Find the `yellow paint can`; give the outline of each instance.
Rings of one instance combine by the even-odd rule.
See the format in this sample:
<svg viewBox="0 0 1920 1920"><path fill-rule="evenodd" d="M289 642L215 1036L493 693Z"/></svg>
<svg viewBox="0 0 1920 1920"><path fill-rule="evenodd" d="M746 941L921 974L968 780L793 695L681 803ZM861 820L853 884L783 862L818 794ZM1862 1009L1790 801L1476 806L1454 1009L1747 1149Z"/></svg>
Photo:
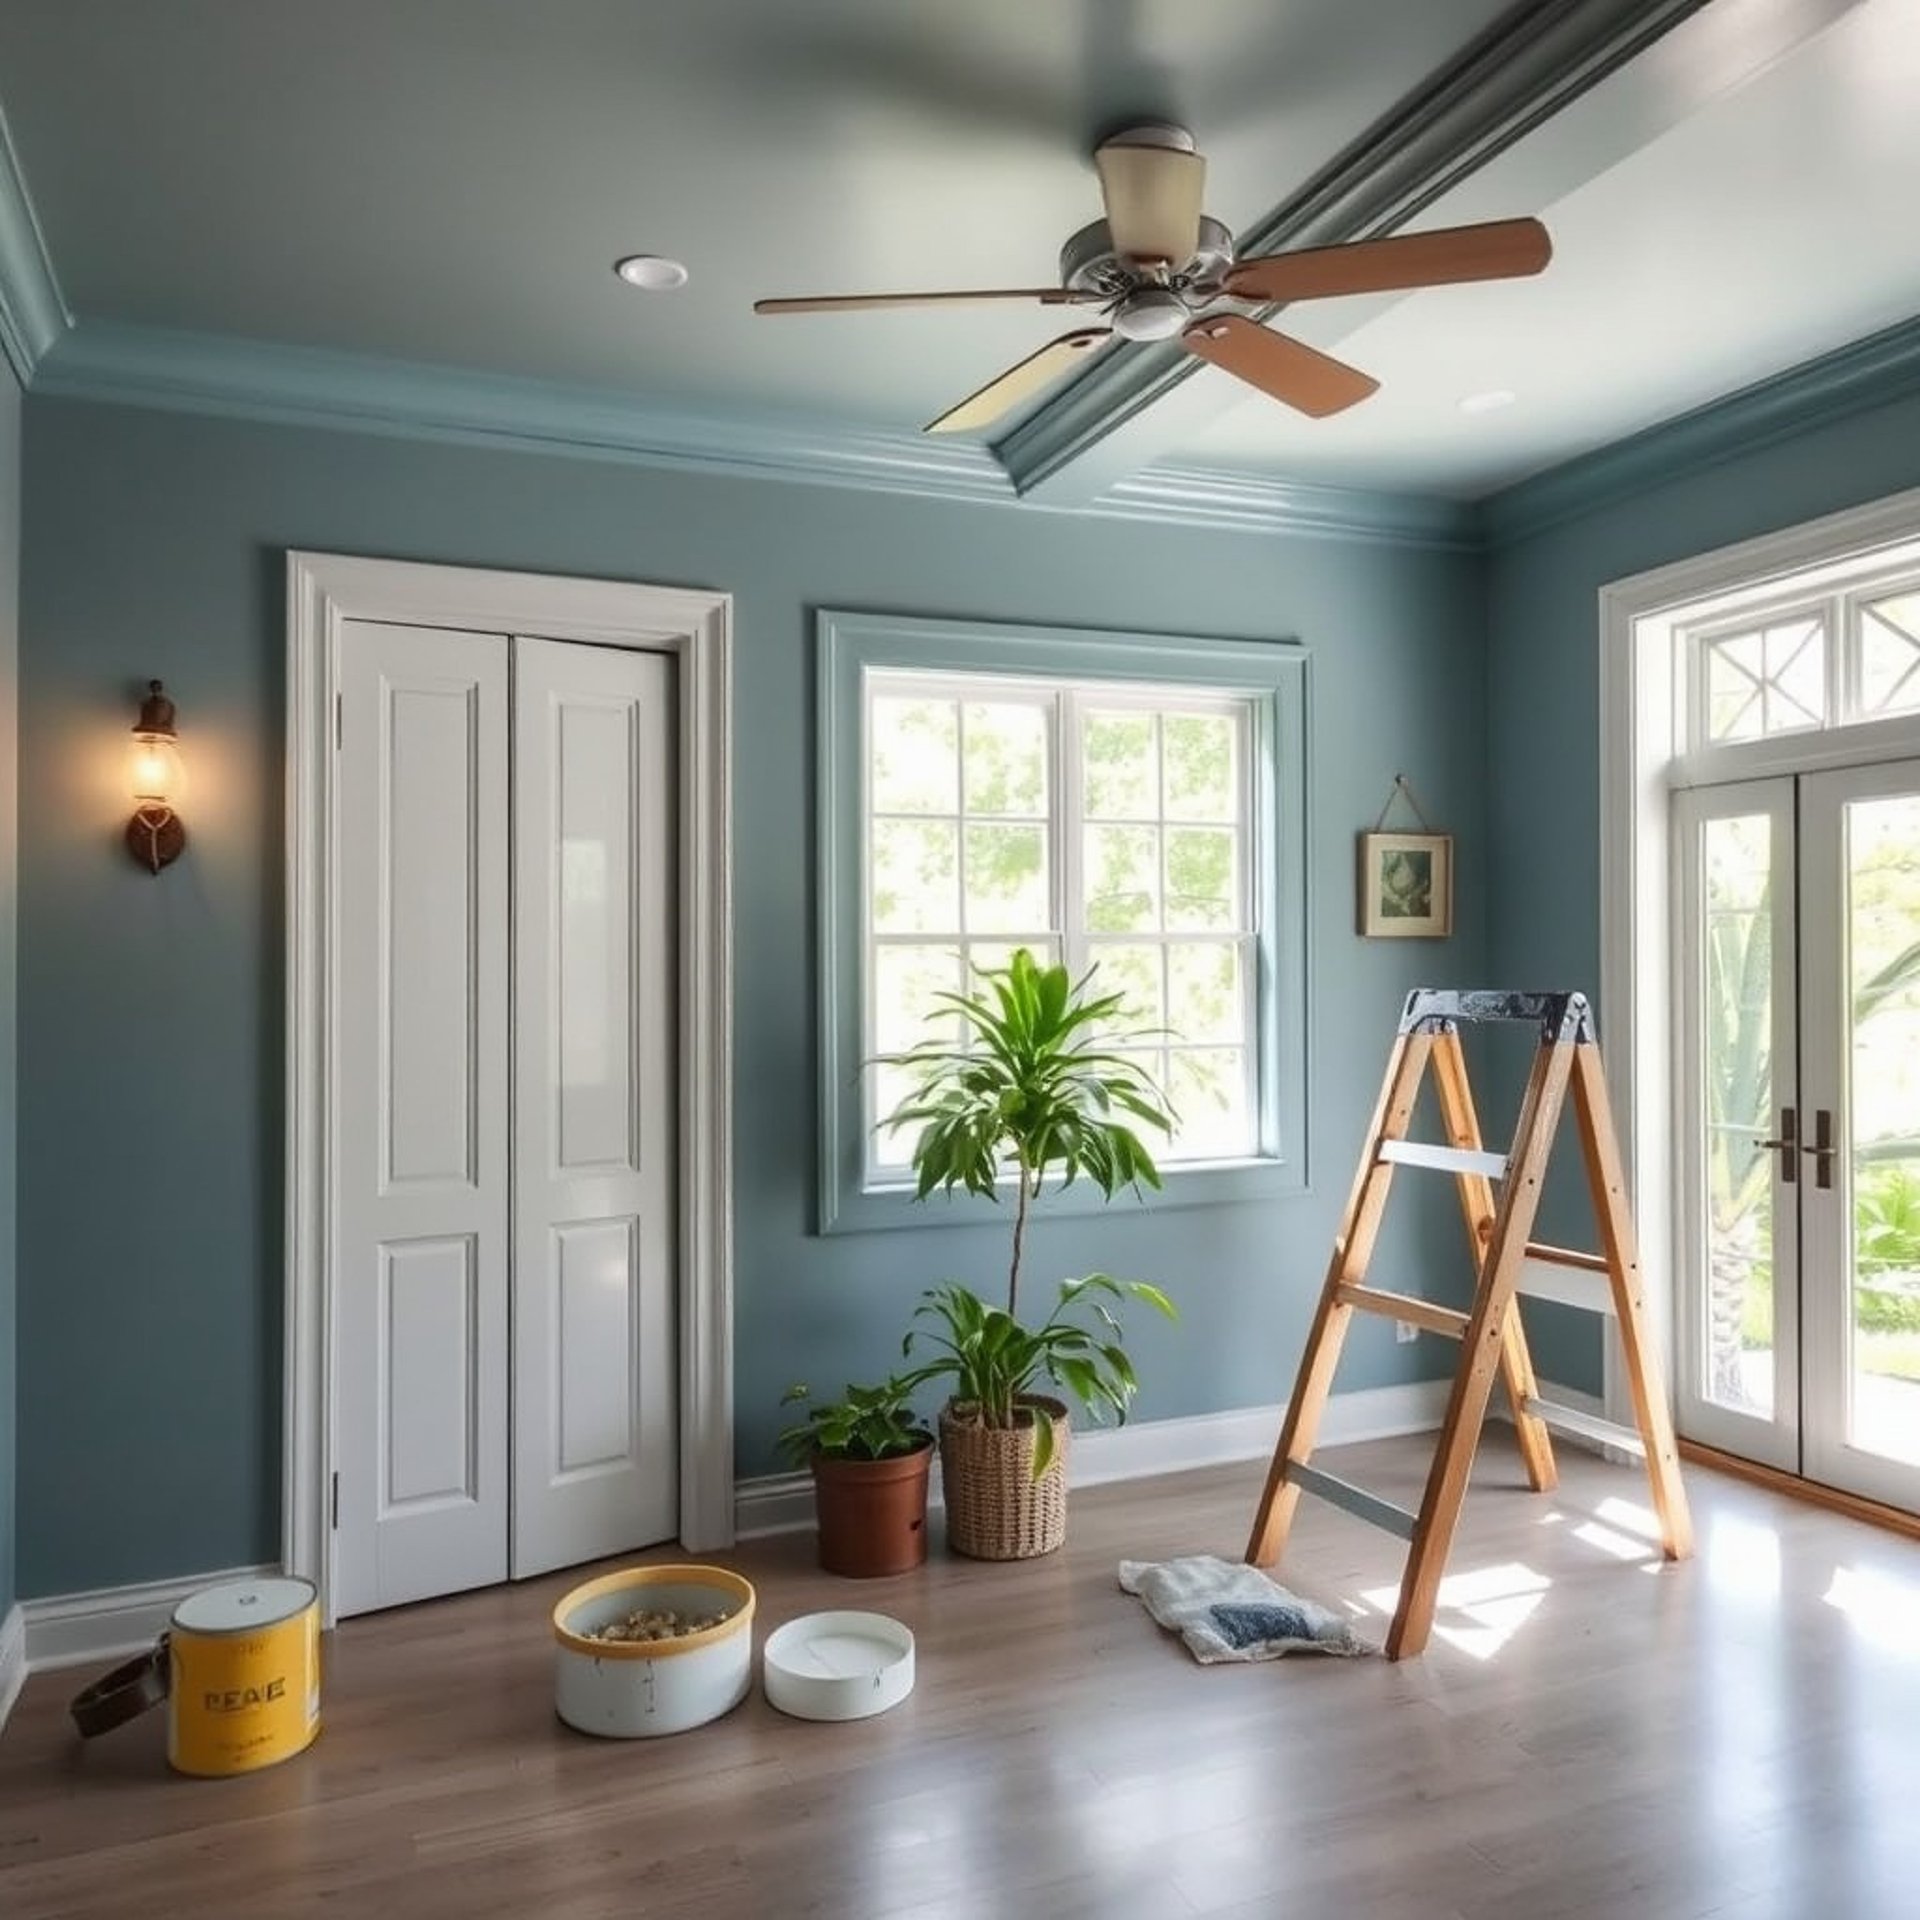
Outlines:
<svg viewBox="0 0 1920 1920"><path fill-rule="evenodd" d="M169 1684L168 1760L177 1771L196 1776L227 1776L267 1767L304 1750L319 1732L319 1615L315 1588L303 1579L273 1577L227 1582L192 1593L173 1611L168 1638Z"/></svg>

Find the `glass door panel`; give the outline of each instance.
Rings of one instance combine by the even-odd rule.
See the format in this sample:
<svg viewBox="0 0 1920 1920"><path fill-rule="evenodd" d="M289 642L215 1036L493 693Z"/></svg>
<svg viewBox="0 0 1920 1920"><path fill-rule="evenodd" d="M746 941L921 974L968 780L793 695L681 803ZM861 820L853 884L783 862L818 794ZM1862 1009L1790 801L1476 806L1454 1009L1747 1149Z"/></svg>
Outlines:
<svg viewBox="0 0 1920 1920"><path fill-rule="evenodd" d="M1682 1049L1681 1250L1678 1397L1682 1430L1710 1444L1794 1470L1798 1463L1798 1309L1795 1295L1798 1153L1783 1145L1796 1107L1794 1027L1794 793L1790 779L1690 791L1675 797L1676 863L1682 893L1676 983Z"/></svg>
<svg viewBox="0 0 1920 1920"><path fill-rule="evenodd" d="M1910 762L1804 776L1802 786L1805 1000L1802 1034L1811 1153L1803 1155L1811 1178L1805 1195L1806 1471L1816 1478L1912 1509L1920 1509L1920 764Z"/></svg>

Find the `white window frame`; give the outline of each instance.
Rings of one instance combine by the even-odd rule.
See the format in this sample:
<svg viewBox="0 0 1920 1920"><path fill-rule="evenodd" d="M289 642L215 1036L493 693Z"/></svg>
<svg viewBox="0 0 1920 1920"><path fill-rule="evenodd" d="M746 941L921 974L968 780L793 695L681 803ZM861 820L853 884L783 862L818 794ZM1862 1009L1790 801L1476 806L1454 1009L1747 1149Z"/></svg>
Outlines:
<svg viewBox="0 0 1920 1920"><path fill-rule="evenodd" d="M1018 703L1044 713L1047 724L1047 835L1051 926L976 935L968 928L965 883L959 887L959 923L954 929L918 934L881 934L872 926L872 827L881 816L862 789L861 939L863 980L872 978L872 960L882 946L922 947L953 936L963 947L976 938L993 946L1027 945L1043 958L1057 953L1077 979L1095 965L1102 945L1172 946L1189 937L1237 947L1240 964L1243 1099L1253 1135L1244 1152L1230 1156L1182 1154L1155 1147L1162 1173L1261 1158L1261 995L1259 990L1260 896L1251 879L1266 856L1266 834L1256 806L1252 764L1256 729L1252 696L1187 683L1118 684L1097 680L880 667L862 673L862 771L871 765L873 710L877 699L918 697L936 701ZM1084 829L1090 824L1150 827L1163 834L1189 823L1176 819L1089 821L1085 815L1082 725L1088 710L1216 715L1232 722L1235 732L1234 818L1191 823L1203 827L1232 827L1238 837L1233 889L1234 925L1229 931L1091 933L1081 921ZM871 1188L908 1178L905 1163L881 1159L877 1126L863 1127L862 1182ZM863 1058L879 1053L873 996L863 990L861 1009ZM969 813L962 799L959 813L923 816L965 825L994 816ZM1164 899L1165 845L1161 846L1161 892ZM863 1078L863 1097L871 1091L871 1070ZM1008 823L1026 823L1032 816L1007 816Z"/></svg>
<svg viewBox="0 0 1920 1920"><path fill-rule="evenodd" d="M817 616L819 1027L819 1231L836 1232L979 1220L967 1195L916 1203L904 1168L876 1167L866 1134L865 1063L873 1051L866 983L868 944L866 775L868 674L914 671L929 688L943 679L973 698L995 683L1051 696L1062 682L1089 689L1100 704L1152 704L1163 689L1198 700L1214 698L1248 713L1243 881L1250 895L1258 963L1244 972L1256 1009L1250 1032L1258 1120L1257 1151L1241 1159L1170 1162L1154 1207L1269 1198L1308 1190L1308 930L1311 923L1307 853L1308 655L1294 644L824 611ZM1093 1211L1104 1203L1084 1181L1048 1198L1056 1215ZM1054 832L1068 817L1054 766Z"/></svg>

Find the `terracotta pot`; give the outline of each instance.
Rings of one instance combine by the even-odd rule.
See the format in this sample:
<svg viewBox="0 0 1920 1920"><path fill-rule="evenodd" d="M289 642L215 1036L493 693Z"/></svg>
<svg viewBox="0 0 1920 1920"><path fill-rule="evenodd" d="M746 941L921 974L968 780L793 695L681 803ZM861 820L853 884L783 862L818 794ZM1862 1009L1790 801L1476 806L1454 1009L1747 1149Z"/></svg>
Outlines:
<svg viewBox="0 0 1920 1920"><path fill-rule="evenodd" d="M873 1461L815 1455L812 1463L820 1566L830 1573L853 1578L883 1577L911 1571L925 1563L928 1480L934 1446L931 1439L914 1453Z"/></svg>
<svg viewBox="0 0 1920 1920"><path fill-rule="evenodd" d="M1054 1417L1056 1455L1037 1481L1031 1474L1036 1434L1032 1424L1009 1429L983 1425L972 1403L949 1402L940 1415L939 1428L948 1545L968 1557L998 1560L1038 1557L1063 1545L1066 1531L1066 1468L1070 1436L1068 1407L1060 1401L1044 1396L1022 1396L1019 1405L1041 1405Z"/></svg>

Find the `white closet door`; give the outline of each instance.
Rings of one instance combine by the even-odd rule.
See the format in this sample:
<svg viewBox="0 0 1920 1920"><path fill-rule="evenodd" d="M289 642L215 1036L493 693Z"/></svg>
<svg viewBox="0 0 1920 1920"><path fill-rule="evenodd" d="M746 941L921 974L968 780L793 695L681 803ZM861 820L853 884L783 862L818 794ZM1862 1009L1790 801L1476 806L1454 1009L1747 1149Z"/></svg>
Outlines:
<svg viewBox="0 0 1920 1920"><path fill-rule="evenodd" d="M662 656L527 639L515 641L514 742L515 1029L512 1574L517 1578L672 1537L677 1529L673 1045L671 664Z"/></svg>
<svg viewBox="0 0 1920 1920"><path fill-rule="evenodd" d="M501 1580L507 1571L508 1091L508 640L504 637L348 622L340 642L338 1003L335 1180L337 1608L347 1614Z"/></svg>

